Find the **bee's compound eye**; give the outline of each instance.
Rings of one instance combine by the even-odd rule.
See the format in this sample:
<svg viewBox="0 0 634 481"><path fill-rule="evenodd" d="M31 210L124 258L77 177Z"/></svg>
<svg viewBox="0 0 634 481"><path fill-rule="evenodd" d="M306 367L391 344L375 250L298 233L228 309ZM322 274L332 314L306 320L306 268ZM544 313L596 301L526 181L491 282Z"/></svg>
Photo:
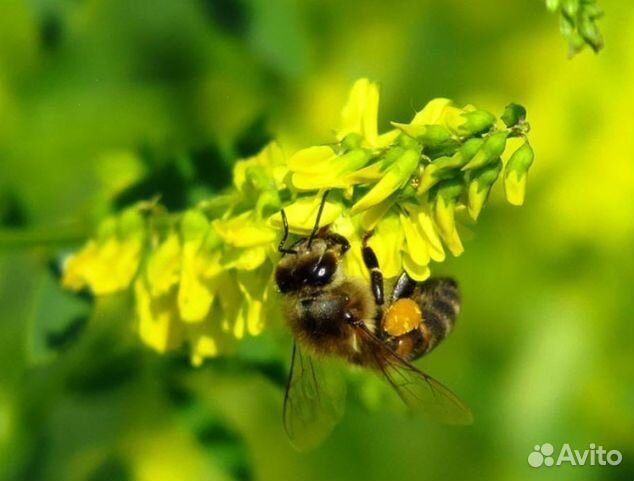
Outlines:
<svg viewBox="0 0 634 481"><path fill-rule="evenodd" d="M275 275L276 281L278 287L282 293L287 293L297 289L296 282L291 270L286 268L278 268Z"/></svg>
<svg viewBox="0 0 634 481"><path fill-rule="evenodd" d="M308 280L309 285L320 286L327 284L331 279L336 269L336 258L332 255L324 255L320 261L310 272Z"/></svg>

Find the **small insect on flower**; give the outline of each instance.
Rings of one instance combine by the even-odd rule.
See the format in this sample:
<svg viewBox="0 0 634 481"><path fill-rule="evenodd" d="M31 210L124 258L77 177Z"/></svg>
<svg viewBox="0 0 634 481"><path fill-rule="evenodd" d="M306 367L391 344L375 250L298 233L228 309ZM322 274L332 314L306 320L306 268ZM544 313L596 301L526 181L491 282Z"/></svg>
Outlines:
<svg viewBox="0 0 634 481"><path fill-rule="evenodd" d="M277 265L275 279L284 301L284 311L295 338L292 360L284 402L283 416L285 429L293 445L300 450L313 448L329 435L342 415L345 388L339 374L329 368L328 358L336 358L375 371L383 377L413 412L428 414L441 421L452 424L468 424L472 422L471 412L451 391L410 363L436 347L452 330L461 305L456 281L446 278L432 278L417 283L404 271L397 280L389 296L385 296L382 276L376 255L367 243L371 233L365 236L362 245L362 258L372 281L345 275L342 259L350 248L350 242L345 237L319 224L327 194L323 196L313 229L309 236L301 238L289 247L285 246L289 231L285 211L281 211L284 233L278 249L282 256Z"/></svg>

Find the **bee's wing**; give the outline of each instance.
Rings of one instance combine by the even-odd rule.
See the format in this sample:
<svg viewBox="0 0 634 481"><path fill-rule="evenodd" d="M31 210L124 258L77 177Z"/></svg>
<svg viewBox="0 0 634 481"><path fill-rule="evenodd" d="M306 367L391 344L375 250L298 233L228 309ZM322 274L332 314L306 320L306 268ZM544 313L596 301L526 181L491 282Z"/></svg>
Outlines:
<svg viewBox="0 0 634 481"><path fill-rule="evenodd" d="M283 419L285 430L293 446L301 451L311 449L315 447L328 437L342 416L345 402L346 388L345 381L335 365L325 360L314 359L309 355L302 352L299 346L294 344L291 365L284 402L283 413Z"/></svg>
<svg viewBox="0 0 634 481"><path fill-rule="evenodd" d="M473 417L471 412L453 392L438 381L411 364L390 349L372 333L366 329L362 329L363 335L369 341L375 344L377 348L375 352L376 364L387 381L413 413L428 415L447 424L459 424L464 425L473 423Z"/></svg>

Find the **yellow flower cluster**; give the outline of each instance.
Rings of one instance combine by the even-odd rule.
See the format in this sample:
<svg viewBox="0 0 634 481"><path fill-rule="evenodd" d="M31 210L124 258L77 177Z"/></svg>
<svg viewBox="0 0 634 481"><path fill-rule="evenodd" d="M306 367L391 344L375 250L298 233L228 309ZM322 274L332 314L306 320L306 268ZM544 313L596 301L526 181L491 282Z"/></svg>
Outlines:
<svg viewBox="0 0 634 481"><path fill-rule="evenodd" d="M285 209L291 233L304 236L312 230L325 189L329 191L320 222L348 238L352 246L344 261L350 275L368 277L361 258L361 238L372 231L369 242L377 254L385 278L393 278L405 269L413 279L423 280L430 276L429 262L445 260L445 247L455 256L464 251L454 220L457 211L465 210L475 221L502 171L508 200L517 206L523 203L527 173L534 155L526 139L528 128L523 107L509 104L499 124L493 115L470 106L459 108L447 99L432 100L408 123L393 122L391 131L379 134L377 126L379 94L378 85L363 78L355 83L342 113L342 121L334 144L308 147L287 157L275 142L254 157L236 162L233 173L233 187L186 212L171 215L156 207L136 206L103 223L96 237L66 261L62 284L75 290L87 287L97 295L106 295L133 287L139 336L148 345L160 352L188 343L193 363L229 350L245 335L258 335L267 323L281 318L272 274L279 255L275 249L281 233L281 208ZM521 144L510 156L505 151L512 142Z"/></svg>

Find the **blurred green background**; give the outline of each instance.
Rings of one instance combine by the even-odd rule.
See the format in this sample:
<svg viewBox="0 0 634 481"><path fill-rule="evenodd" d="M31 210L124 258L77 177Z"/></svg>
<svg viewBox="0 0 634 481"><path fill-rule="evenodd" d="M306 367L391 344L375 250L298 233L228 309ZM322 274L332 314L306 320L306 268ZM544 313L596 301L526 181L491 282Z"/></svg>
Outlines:
<svg viewBox="0 0 634 481"><path fill-rule="evenodd" d="M601 0L606 16L600 23L607 47L597 57L587 50L569 61L554 18L540 1L449 1L138 0L3 0L0 4L0 480L275 480L430 479L521 480L528 479L631 480L634 475L634 120L634 7L623 0ZM511 100L527 106L536 161L530 175L526 206L511 208L496 191L460 258L435 267L435 273L449 273L460 281L465 298L458 328L447 342L419 365L456 391L474 411L475 425L456 429L384 409L368 409L353 388L343 422L323 446L308 454L295 453L286 440L281 425L282 388L292 339L282 328L244 342L239 355L192 369L182 355L159 356L140 346L132 331L128 294L94 301L60 291L55 275L57 259L78 246L105 214L160 191L170 209L181 209L227 185L234 160L254 153L273 136L287 149L330 141L350 84L363 75L383 83L380 123L386 129L390 120L405 121L430 98L444 96L498 113ZM534 445L546 442L586 450L591 442L624 453L619 467L530 468L526 460Z"/></svg>

